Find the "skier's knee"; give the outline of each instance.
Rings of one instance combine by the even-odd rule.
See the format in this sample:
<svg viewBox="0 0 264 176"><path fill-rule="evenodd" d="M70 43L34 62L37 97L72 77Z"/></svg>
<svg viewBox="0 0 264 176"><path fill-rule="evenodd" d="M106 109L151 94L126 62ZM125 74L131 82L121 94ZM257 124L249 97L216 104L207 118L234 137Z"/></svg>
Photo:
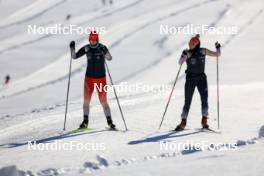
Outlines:
<svg viewBox="0 0 264 176"><path fill-rule="evenodd" d="M84 100L84 102L83 106L88 106L88 108L90 104L90 100Z"/></svg>
<svg viewBox="0 0 264 176"><path fill-rule="evenodd" d="M100 96L99 99L100 102L103 107L107 107L108 105L107 101L106 96Z"/></svg>
<svg viewBox="0 0 264 176"><path fill-rule="evenodd" d="M101 102L101 104L104 109L109 108L109 106L107 102Z"/></svg>

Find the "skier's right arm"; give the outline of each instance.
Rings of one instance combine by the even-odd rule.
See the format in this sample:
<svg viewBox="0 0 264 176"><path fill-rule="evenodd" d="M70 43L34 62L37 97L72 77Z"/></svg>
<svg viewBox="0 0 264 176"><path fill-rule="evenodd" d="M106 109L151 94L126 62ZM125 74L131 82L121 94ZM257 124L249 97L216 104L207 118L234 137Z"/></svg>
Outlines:
<svg viewBox="0 0 264 176"><path fill-rule="evenodd" d="M75 43L73 40L70 44L71 53L71 57L74 59L77 59L83 56L84 54L85 56L86 51L85 46L80 49L79 49L77 53L75 51Z"/></svg>
<svg viewBox="0 0 264 176"><path fill-rule="evenodd" d="M188 56L188 50L187 49L183 51L178 63L180 64L178 65L181 65L187 60Z"/></svg>

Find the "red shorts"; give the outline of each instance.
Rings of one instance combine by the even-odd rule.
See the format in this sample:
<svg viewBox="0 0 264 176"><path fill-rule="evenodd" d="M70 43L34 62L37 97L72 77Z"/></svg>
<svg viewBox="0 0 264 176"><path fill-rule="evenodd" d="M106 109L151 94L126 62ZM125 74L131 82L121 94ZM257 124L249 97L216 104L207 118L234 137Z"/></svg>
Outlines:
<svg viewBox="0 0 264 176"><path fill-rule="evenodd" d="M100 78L92 78L87 76L85 77L84 88L84 98L90 100L93 92L94 90L94 88L96 88L98 93L99 99L101 103L105 103L107 100L107 86L106 77Z"/></svg>

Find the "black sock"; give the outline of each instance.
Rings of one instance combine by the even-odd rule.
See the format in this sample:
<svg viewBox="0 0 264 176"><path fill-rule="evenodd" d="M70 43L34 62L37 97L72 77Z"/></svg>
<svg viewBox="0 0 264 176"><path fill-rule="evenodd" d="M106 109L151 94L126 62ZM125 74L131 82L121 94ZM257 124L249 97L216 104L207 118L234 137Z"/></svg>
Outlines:
<svg viewBox="0 0 264 176"><path fill-rule="evenodd" d="M84 121L87 122L88 122L88 116L86 115L84 115Z"/></svg>
<svg viewBox="0 0 264 176"><path fill-rule="evenodd" d="M111 116L108 116L106 117L107 121L108 124L112 124L113 123L112 120Z"/></svg>

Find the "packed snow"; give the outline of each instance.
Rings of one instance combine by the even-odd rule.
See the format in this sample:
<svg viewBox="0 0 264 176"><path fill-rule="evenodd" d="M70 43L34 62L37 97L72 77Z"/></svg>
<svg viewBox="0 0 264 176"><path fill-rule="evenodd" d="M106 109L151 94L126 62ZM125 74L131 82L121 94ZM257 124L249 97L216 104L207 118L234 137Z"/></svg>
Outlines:
<svg viewBox="0 0 264 176"><path fill-rule="evenodd" d="M263 58L264 2L260 0L245 1L241 0L189 0L185 1L175 0L114 0L112 4L103 5L102 1L84 0L0 0L0 80L2 84L6 75L11 75L10 84L0 86L0 176L13 176L22 175L33 176L120 175L124 176L197 175L263 176L264 171L263 165L264 129L264 100ZM147 85L172 85L179 68L178 61L183 49L188 48L188 41L192 35L172 35L160 34L160 25L183 26L188 24L207 25L212 27L229 26L237 27L237 33L233 35L219 35L206 33L201 35L202 46L212 50L216 41L222 43L222 54L219 59L220 77L220 129L217 128L217 109L216 58L207 57L206 67L209 89L209 125L214 131L201 131L200 97L197 91L194 96L186 129L181 132L172 131L180 121L180 116L184 102L185 64L182 68L162 128L158 129L171 89L164 92L154 92L141 90L133 92L117 91L128 129L126 132L113 91L109 91L108 98L113 119L119 131L109 131L101 106L95 93L92 100L89 127L93 130L72 134L67 133L77 128L82 120L83 86L86 64L86 57L73 61L66 131L63 131L63 127L70 58L69 42L75 39L78 49L88 42L88 34L57 35L49 34L34 35L28 33L28 24L47 27L57 24L68 25L75 24L83 28L91 26L103 27L108 31L100 36L100 41L107 46L113 56L113 60L107 63L115 84L131 86L136 84ZM87 144L90 150L75 148L69 150L55 148L72 143L82 145ZM40 148L30 148L29 140ZM196 145L206 143L205 147L197 148Z"/></svg>

